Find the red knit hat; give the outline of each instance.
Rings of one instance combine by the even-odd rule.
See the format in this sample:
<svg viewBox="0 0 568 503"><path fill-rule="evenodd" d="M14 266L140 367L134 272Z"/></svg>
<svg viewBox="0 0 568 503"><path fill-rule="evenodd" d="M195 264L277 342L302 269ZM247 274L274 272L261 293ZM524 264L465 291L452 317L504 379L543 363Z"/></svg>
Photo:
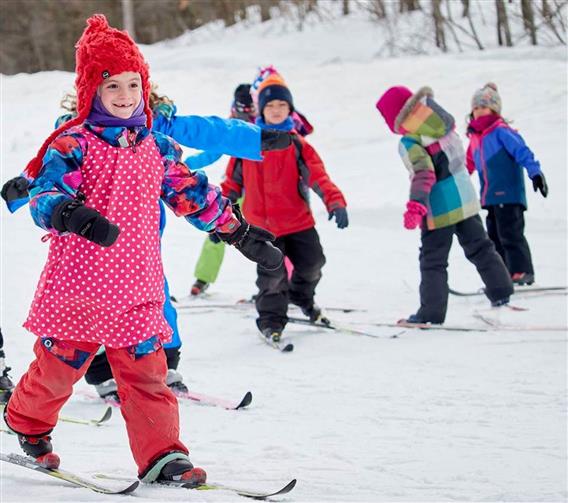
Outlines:
<svg viewBox="0 0 568 503"><path fill-rule="evenodd" d="M147 127L152 128L152 112L149 105L150 86L149 77L149 67L135 43L126 31L121 31L110 27L104 15L100 14L95 14L87 20L87 26L76 45L76 77L75 84L77 95L77 116L64 124L53 132L42 145L36 157L29 162L24 172L34 179L41 169L43 157L52 141L63 132L71 127L83 123L90 113L93 99L99 86L106 79L113 75L117 75L124 72L132 72L139 73L141 77L145 113L147 118Z"/></svg>
<svg viewBox="0 0 568 503"><path fill-rule="evenodd" d="M407 101L413 94L409 89L403 86L395 86L387 90L379 99L376 104L376 107L383 116L392 132L397 133L399 132L395 130L395 124L396 118Z"/></svg>

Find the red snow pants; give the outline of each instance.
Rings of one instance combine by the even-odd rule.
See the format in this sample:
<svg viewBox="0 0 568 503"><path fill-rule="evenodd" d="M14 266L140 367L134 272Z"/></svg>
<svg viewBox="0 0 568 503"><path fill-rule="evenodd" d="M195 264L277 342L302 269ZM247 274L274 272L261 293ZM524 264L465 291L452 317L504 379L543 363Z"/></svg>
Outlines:
<svg viewBox="0 0 568 503"><path fill-rule="evenodd" d="M107 348L106 352L116 382L121 403L120 410L125 421L131 450L140 474L165 454L173 451L188 454L188 450L179 439L179 419L177 399L166 384L167 364L163 348L136 358L129 348ZM32 436L49 433L56 425L60 410L73 392L73 385L83 377L98 349L99 344L38 338L34 346L35 359L17 385L9 401L5 417L10 428L19 433Z"/></svg>

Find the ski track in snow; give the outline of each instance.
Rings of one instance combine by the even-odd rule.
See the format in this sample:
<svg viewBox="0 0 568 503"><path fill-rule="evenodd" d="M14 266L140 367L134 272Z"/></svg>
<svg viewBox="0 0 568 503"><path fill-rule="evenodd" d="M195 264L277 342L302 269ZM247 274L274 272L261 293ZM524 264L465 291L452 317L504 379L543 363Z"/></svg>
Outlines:
<svg viewBox="0 0 568 503"><path fill-rule="evenodd" d="M259 341L251 311L219 310L202 313L187 311L178 316L184 344L180 369L194 390L235 400L251 389L254 401L247 410L231 411L184 402L180 405L182 437L190 448L192 462L207 469L209 480L251 489L276 490L294 477L298 486L280 501L557 501L566 500L566 334L561 332L479 332L467 333L404 331L398 339L374 339L291 325L286 332L296 345L293 354L280 354ZM342 232L334 227L315 193L311 201L327 259L316 300L322 305L366 308L367 313L328 313L336 323L395 321L417 309L419 233L402 229L402 215L408 192L408 178L397 153L397 139L389 134L373 105L387 85L431 86L441 104L454 114L461 134L472 92L489 80L497 82L503 98L505 116L510 117L541 162L551 190L547 200L534 193L528 178L526 228L540 285L566 284L566 63L563 49L521 49L377 60L348 37L341 37L342 58L329 63L335 46L318 43L318 30L301 35L308 53L303 63L288 51L296 34L271 34L265 48L259 42L262 32L253 29L234 32L231 40L210 38L190 46L183 39L144 48L160 90L174 99L181 114L227 114L232 92L237 83L252 79L258 64L274 63L288 81L297 106L316 126L310 139L322 157L334 182L344 191L349 205L350 227ZM16 378L30 365L34 338L21 328L48 250L25 210L9 216L2 204L2 322L7 360ZM2 181L18 174L52 128L63 92L72 88L73 76L65 71L2 77L1 149ZM60 422L53 434L55 449L61 455L63 468L87 475L99 471L134 477L136 473L120 412L114 409L112 419L99 429ZM1 463L0 498L3 502L125 501L125 497L96 495ZM165 269L173 294L186 295L193 280L193 267L204 236L170 213L163 243ZM567 325L566 296L514 299L514 303L530 308L528 312L493 311L488 314L506 325ZM212 302L230 302L254 293L255 266L230 249L218 282L210 289ZM142 501L239 501L241 497L225 492L190 492L170 488L140 487L135 494ZM456 242L450 256L450 283L455 289L472 290L482 284ZM447 324L477 324L472 311L489 307L484 298L450 298ZM83 402L75 394L61 414L96 419L105 406ZM0 434L2 452L19 452L15 437ZM219 182L226 159L208 169L212 182ZM369 327L377 333L396 333L398 329Z"/></svg>

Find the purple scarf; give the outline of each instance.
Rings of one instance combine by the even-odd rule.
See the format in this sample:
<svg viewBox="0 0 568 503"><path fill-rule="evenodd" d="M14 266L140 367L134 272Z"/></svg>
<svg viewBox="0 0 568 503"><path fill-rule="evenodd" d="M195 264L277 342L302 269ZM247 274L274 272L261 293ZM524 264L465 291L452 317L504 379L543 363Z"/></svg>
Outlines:
<svg viewBox="0 0 568 503"><path fill-rule="evenodd" d="M142 99L130 118L125 119L114 116L105 108L98 93L93 100L90 113L87 119L89 123L97 126L110 127L126 127L145 126L147 118L144 112L144 100Z"/></svg>

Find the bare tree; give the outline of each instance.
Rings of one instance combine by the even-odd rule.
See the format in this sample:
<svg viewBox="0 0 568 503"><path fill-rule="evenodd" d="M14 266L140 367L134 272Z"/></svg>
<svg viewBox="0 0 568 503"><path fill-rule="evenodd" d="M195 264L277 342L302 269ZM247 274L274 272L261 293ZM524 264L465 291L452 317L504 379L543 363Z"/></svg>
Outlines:
<svg viewBox="0 0 568 503"><path fill-rule="evenodd" d="M555 2L556 9L554 12L551 7L548 0L542 0L540 13L545 23L559 41L562 44L566 45L566 40L562 36L560 32L566 33L566 28L563 21L564 21L563 16L560 12L563 7L566 7L567 3L566 0L561 0L560 5ZM557 17L559 21L560 29L556 28L555 19Z"/></svg>
<svg viewBox="0 0 568 503"><path fill-rule="evenodd" d="M416 10L420 10L421 9L420 4L418 0L399 0L399 13L411 12Z"/></svg>
<svg viewBox="0 0 568 503"><path fill-rule="evenodd" d="M259 4L260 8L261 23L267 21L271 19L271 13L270 11L271 7L271 3L267 0L260 0Z"/></svg>
<svg viewBox="0 0 568 503"><path fill-rule="evenodd" d="M384 19L387 17L387 13L385 5L384 0L369 0L363 4L366 10L370 13L373 18L378 19Z"/></svg>
<svg viewBox="0 0 568 503"><path fill-rule="evenodd" d="M506 6L503 0L495 0L496 4L497 16L497 26L498 44L501 46L506 45L508 48L513 46L507 13Z"/></svg>
<svg viewBox="0 0 568 503"><path fill-rule="evenodd" d="M123 21L123 27L130 35L136 41L135 28L134 15L133 4L132 0L121 0L122 11Z"/></svg>
<svg viewBox="0 0 568 503"><path fill-rule="evenodd" d="M432 17L434 25L435 38L436 46L446 53L447 49L444 27L444 18L441 12L441 6L442 0L432 0Z"/></svg>
<svg viewBox="0 0 568 503"><path fill-rule="evenodd" d="M537 38L533 7L532 0L521 0L521 9L524 27L526 31L530 36L532 45L537 45Z"/></svg>

